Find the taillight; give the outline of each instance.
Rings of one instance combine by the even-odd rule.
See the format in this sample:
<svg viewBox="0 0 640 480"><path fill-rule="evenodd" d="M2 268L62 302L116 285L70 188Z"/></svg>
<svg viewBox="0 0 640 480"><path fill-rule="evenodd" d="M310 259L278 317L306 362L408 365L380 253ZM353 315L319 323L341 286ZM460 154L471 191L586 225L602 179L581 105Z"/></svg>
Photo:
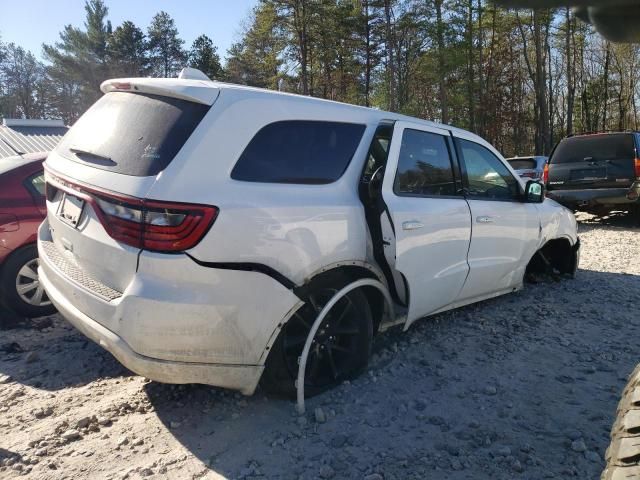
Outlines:
<svg viewBox="0 0 640 480"><path fill-rule="evenodd" d="M544 166L543 170L543 174L542 179L544 184L546 184L548 182L549 172L549 166L547 162Z"/></svg>
<svg viewBox="0 0 640 480"><path fill-rule="evenodd" d="M640 158L636 158L634 159L635 173L636 179L640 180Z"/></svg>
<svg viewBox="0 0 640 480"><path fill-rule="evenodd" d="M198 205L156 201L155 200L123 201L116 197L112 197L99 193L96 197L96 205L102 214L102 222L108 234L113 238L128 245L153 251L174 252L186 250L195 246L202 238L217 217L218 211L217 207Z"/></svg>

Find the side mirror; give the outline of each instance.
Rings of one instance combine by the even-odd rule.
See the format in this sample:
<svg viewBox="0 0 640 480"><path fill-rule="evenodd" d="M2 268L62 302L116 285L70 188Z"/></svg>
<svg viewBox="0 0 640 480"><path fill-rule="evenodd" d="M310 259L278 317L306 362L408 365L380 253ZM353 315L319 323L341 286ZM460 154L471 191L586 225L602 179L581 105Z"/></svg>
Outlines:
<svg viewBox="0 0 640 480"><path fill-rule="evenodd" d="M524 197L524 203L543 203L545 196L545 188L543 184L533 180L529 180L526 184L525 188Z"/></svg>

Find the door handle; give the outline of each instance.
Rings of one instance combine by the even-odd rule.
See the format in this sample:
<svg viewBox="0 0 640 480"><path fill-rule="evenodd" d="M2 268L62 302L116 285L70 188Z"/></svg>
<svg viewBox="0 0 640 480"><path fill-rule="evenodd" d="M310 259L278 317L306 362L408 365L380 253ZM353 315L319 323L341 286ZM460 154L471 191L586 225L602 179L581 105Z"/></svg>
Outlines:
<svg viewBox="0 0 640 480"><path fill-rule="evenodd" d="M478 216L476 219L477 223L493 223L494 219L493 217L489 216Z"/></svg>
<svg viewBox="0 0 640 480"><path fill-rule="evenodd" d="M406 221L402 223L402 229L405 230L414 230L419 229L424 227L424 224L418 221L413 220L415 221Z"/></svg>

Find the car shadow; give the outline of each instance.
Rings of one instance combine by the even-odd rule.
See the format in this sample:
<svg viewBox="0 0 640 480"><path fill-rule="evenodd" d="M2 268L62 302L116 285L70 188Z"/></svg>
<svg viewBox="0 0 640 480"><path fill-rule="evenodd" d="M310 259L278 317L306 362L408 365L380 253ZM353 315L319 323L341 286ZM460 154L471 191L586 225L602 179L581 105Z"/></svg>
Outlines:
<svg viewBox="0 0 640 480"><path fill-rule="evenodd" d="M579 228L580 232L604 228L608 230L640 231L640 225L634 216L624 211L613 211L607 214L599 216L584 212L576 212L575 216L579 223Z"/></svg>
<svg viewBox="0 0 640 480"><path fill-rule="evenodd" d="M233 478L316 478L323 467L328 478L358 478L384 470L391 478L418 477L415 469L426 468L426 478L443 467L442 478L467 479L470 471L486 470L487 459L497 462L493 473L513 468L500 460L499 445L510 445L517 462L515 469L526 468L528 478L575 476L594 479L602 470L602 461L619 392L637 361L635 343L640 326L635 310L638 276L580 269L577 279L529 285L522 291L424 319L403 333L397 327L377 337L370 367L362 376L308 401L306 416L295 415L294 402L267 396L259 390L252 398L210 387L196 385L174 386L150 382L143 387L160 420L173 437L213 472ZM570 447L576 438L583 438L593 455L575 454ZM610 295L614 292L631 292L632 298ZM449 464L448 451L454 456L461 459ZM573 302L564 301L569 294L577 297ZM562 466L570 456L571 468ZM480 478L495 478L489 471ZM317 407L323 411L319 418L315 413Z"/></svg>
<svg viewBox="0 0 640 480"><path fill-rule="evenodd" d="M33 319L18 318L6 311L0 311L3 319L11 315L10 321L1 322L6 326L0 331L0 376L10 376L15 382L41 389L54 391L69 387L84 385L100 378L124 377L132 374L106 351L88 339L58 315Z"/></svg>

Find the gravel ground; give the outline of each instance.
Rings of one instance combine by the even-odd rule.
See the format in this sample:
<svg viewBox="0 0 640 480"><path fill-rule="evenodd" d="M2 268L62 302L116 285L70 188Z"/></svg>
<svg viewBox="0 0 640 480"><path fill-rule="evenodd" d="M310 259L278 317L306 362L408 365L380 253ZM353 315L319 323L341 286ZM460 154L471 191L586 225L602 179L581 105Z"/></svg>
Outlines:
<svg viewBox="0 0 640 480"><path fill-rule="evenodd" d="M292 402L267 397L259 391L251 398L205 386L170 386L147 381L126 371L112 357L56 316L0 332L0 478L76 479L87 478L346 478L375 480L406 479L484 479L599 478L618 396L638 359L640 284L640 233L625 217L596 218L581 216L582 259L577 279L530 285L523 291L418 322L406 333L393 330L378 337L369 371L358 379L307 402L308 414L298 418Z"/></svg>

